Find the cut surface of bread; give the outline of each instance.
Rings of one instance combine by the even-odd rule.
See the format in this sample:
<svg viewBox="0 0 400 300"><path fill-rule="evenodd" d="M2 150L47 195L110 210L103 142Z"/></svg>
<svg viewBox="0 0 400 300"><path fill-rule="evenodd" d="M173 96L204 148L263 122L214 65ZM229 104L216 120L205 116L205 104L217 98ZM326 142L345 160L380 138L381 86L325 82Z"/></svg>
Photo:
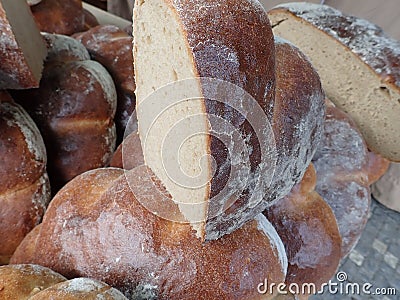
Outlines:
<svg viewBox="0 0 400 300"><path fill-rule="evenodd" d="M400 42L394 40L384 34L381 29L365 20L345 15L329 6L307 3L290 3L277 6L268 13L275 34L289 40L297 46L308 56L320 75L324 90L329 98L341 109L350 114L361 130L370 149L393 161L400 161L400 95Z"/></svg>
<svg viewBox="0 0 400 300"><path fill-rule="evenodd" d="M19 89L37 87L39 84L43 67L43 63L47 55L47 51L45 43L36 25L27 3L23 0L1 0L0 3L0 63L0 89Z"/></svg>
<svg viewBox="0 0 400 300"><path fill-rule="evenodd" d="M262 142L254 143L255 134L260 132L268 137L272 130L263 124L254 130L246 121L248 111L238 113L243 106L238 99L239 88L242 96L247 93L254 98L254 105L260 107L266 121L269 108L273 107L274 81L273 36L267 16L260 4L249 0L223 1L185 1L152 0L146 1L136 0L134 12L134 52L138 126L145 162L160 179L200 238L215 239L234 230L243 223L247 215L237 212L237 208L254 206L262 200L261 190L252 203L244 196L241 204L233 207L229 216L221 217L243 191L254 194L249 188L261 175L261 162ZM228 189L224 189L228 182L232 186Z"/></svg>

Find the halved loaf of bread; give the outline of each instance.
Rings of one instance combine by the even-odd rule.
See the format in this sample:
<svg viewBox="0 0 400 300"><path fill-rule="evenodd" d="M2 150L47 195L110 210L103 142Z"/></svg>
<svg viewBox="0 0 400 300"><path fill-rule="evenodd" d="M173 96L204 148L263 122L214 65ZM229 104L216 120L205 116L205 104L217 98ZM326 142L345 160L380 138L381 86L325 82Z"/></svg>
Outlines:
<svg viewBox="0 0 400 300"><path fill-rule="evenodd" d="M1 0L0 5L0 89L20 89L38 87L40 82L43 65L47 52L45 43L36 25L26 0Z"/></svg>
<svg viewBox="0 0 400 300"><path fill-rule="evenodd" d="M317 74L309 62L298 50L281 41L276 41L280 51L275 51L274 39L268 17L259 2L247 0L197 1L139 0L135 3L134 20L134 52L138 126L145 162L162 182L186 218L201 238L208 240L216 239L238 228L261 212L274 201L287 194L302 177L310 161L321 133L324 114L324 94Z"/></svg>
<svg viewBox="0 0 400 300"><path fill-rule="evenodd" d="M309 3L288 3L277 6L268 12L273 28L274 33L292 42L297 46L308 56L320 75L324 90L329 98L341 109L350 114L361 130L370 149L393 161L400 161L400 42L386 36L380 28L370 22L356 17L344 15L339 11L328 6Z"/></svg>

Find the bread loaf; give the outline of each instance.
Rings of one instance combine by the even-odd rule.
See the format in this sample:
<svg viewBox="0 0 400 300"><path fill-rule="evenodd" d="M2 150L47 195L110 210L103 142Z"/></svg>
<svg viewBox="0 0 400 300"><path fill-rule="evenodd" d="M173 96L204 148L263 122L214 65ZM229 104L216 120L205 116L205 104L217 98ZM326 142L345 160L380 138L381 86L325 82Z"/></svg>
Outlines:
<svg viewBox="0 0 400 300"><path fill-rule="evenodd" d="M341 257L341 238L335 216L331 208L314 189L316 184L317 178L314 167L311 164L300 183L295 186L289 194L263 212L275 228L283 241L288 258L288 271L285 281L288 285L295 283L300 287L304 284L315 284L318 291L322 284L328 282L335 273L338 267Z"/></svg>
<svg viewBox="0 0 400 300"><path fill-rule="evenodd" d="M36 122L43 136L49 157L48 170L54 191L58 190L65 183L77 175L88 170L104 166L108 164L115 147L115 126L113 120L116 108L116 95L114 83L108 72L99 63L86 59L90 57L84 46L77 41L69 37L60 35L46 37L51 47L41 83L39 88L13 93L14 97L28 112Z"/></svg>
<svg viewBox="0 0 400 300"><path fill-rule="evenodd" d="M340 233L342 238L342 257L346 256L353 248L359 240L368 219L368 214L370 209L369 166L369 156L367 147L361 134L356 125L348 115L327 101L327 113L324 128L324 135L313 159L313 163L317 173L317 181L316 190L321 196L331 207L337 219Z"/></svg>
<svg viewBox="0 0 400 300"><path fill-rule="evenodd" d="M45 44L38 28L35 23L26 1L22 0L2 0L0 3L0 67L0 89L20 89L38 87L42 73L43 65L47 53Z"/></svg>
<svg viewBox="0 0 400 300"><path fill-rule="evenodd" d="M26 112L9 97L4 91L0 91L0 204L0 265L8 263L9 259L22 240L41 220L50 199L50 189L48 177L46 171L46 152L42 138L36 126Z"/></svg>
<svg viewBox="0 0 400 300"><path fill-rule="evenodd" d="M114 153L111 159L110 164L111 167L122 168L127 170L131 170L144 164L143 152L142 149L139 136L137 132L132 132L134 133L129 134L118 147Z"/></svg>
<svg viewBox="0 0 400 300"><path fill-rule="evenodd" d="M137 168L128 172L114 168L89 171L73 179L56 195L49 207L39 230L25 242L35 247L34 252L24 253L26 246L23 242L12 259L11 263L37 263L51 268L69 278L83 276L101 280L117 288L131 299L261 299L262 295L257 293L257 285L267 278L273 282L282 282L285 276L286 264L286 255L281 242L275 231L264 216L260 215L236 231L217 240L204 243L197 239L189 224L170 221L155 215L136 200L135 194L145 195L148 202L170 210L171 214L181 214L168 195L159 193L159 189L154 186L160 184L148 168Z"/></svg>
<svg viewBox="0 0 400 300"><path fill-rule="evenodd" d="M390 161L382 157L382 156L371 151L368 151L368 177L369 185L371 185L379 180L387 171L390 165Z"/></svg>
<svg viewBox="0 0 400 300"><path fill-rule="evenodd" d="M138 125L145 162L160 179L200 237L207 240L216 239L231 232L262 211L269 204L289 192L294 183L300 180L312 156L314 143L318 138L323 118L323 96L318 76L304 56L292 55L294 65L302 64L308 77L301 77L308 84L296 82L301 88L310 87L300 94L293 109L275 102L275 52L274 41L268 18L260 3L248 0L225 1L169 1L161 0L141 1L137 0L134 11L134 53ZM300 127L286 132L283 123L276 119L294 117L292 124ZM283 165L285 155L292 157L293 167L286 172ZM288 69L276 71L288 74L292 62L287 62ZM276 164L278 176L273 176ZM286 146L289 151L280 154ZM276 158L282 154L282 160Z"/></svg>
<svg viewBox="0 0 400 300"><path fill-rule="evenodd" d="M87 48L93 59L101 63L109 72L113 78L117 89L118 101L117 110L115 120L117 129L118 143L122 141L127 124L135 108L136 103L134 94L136 87L134 78L134 74L132 48L133 38L124 31L116 26L112 25L99 25L85 32L76 34L73 37L77 39Z"/></svg>
<svg viewBox="0 0 400 300"><path fill-rule="evenodd" d="M117 290L101 282L87 278L79 278L68 280L63 276L47 268L38 265L26 264L21 265L16 265L0 266L0 298L6 300L10 299L27 300L41 300L45 299L60 300L87 300L91 299L118 300L126 300L127 298Z"/></svg>
<svg viewBox="0 0 400 300"><path fill-rule="evenodd" d="M359 127L370 149L392 161L400 161L400 121L399 117L400 111L400 42L389 37L378 27L365 20L355 17L345 15L339 11L328 6L308 3L290 3L277 6L268 13L272 24L274 33L292 42L297 46L308 56L320 75L323 87L328 97L341 109L349 114Z"/></svg>
<svg viewBox="0 0 400 300"><path fill-rule="evenodd" d="M30 7L35 20L41 31L44 32L68 35L72 35L74 33L83 31L85 28L85 13L84 13L81 0L43 0L36 5Z"/></svg>

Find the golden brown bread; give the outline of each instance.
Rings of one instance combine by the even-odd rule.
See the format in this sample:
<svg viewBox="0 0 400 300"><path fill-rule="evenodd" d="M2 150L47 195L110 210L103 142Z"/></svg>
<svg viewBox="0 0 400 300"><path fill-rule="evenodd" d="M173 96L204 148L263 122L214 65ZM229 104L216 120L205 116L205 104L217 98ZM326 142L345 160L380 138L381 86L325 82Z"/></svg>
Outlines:
<svg viewBox="0 0 400 300"><path fill-rule="evenodd" d="M0 186L0 264L6 264L16 248L22 240L41 220L47 205L50 200L50 188L46 170L46 152L41 135L33 121L21 106L15 103L6 92L0 91Z"/></svg>
<svg viewBox="0 0 400 300"><path fill-rule="evenodd" d="M316 190L321 196L332 208L337 220L342 239L342 257L346 256L359 240L367 221L370 208L369 165L369 157L368 150L363 137L353 120L345 113L334 106L331 102L327 101L327 113L324 128L324 135L313 159L313 163L317 173L317 183Z"/></svg>
<svg viewBox="0 0 400 300"><path fill-rule="evenodd" d="M63 281L67 280L64 276L44 267L36 265L25 264L23 265L14 265L0 266L0 299L7 300L15 299L22 300L28 299L48 287Z"/></svg>
<svg viewBox="0 0 400 300"><path fill-rule="evenodd" d="M113 78L116 86L118 98L117 112L115 118L117 128L118 144L122 141L125 129L132 114L135 109L136 102L134 93L136 88L134 77L134 65L132 51L133 38L124 31L116 26L112 25L99 25L87 31L73 35L73 37L80 41L88 50L92 58L102 64L109 72Z"/></svg>
<svg viewBox="0 0 400 300"><path fill-rule="evenodd" d="M296 283L300 286L305 283L314 283L318 289L324 283L328 282L335 273L338 267L341 257L341 239L335 216L331 208L321 197L315 190L317 178L314 168L311 163L301 182L292 189L291 193L280 200L275 204L263 212L276 229L284 244L288 258L288 271L285 281L288 285L292 283Z"/></svg>
<svg viewBox="0 0 400 300"><path fill-rule="evenodd" d="M43 136L49 158L48 169L53 189L57 190L64 184L75 176L88 170L104 166L108 164L115 147L115 126L113 120L116 108L116 95L114 83L108 72L98 63L87 59L89 55L83 45L69 37L61 35L45 35L50 46L48 59L46 63L42 81L39 88L13 93L15 98L29 113L37 124Z"/></svg>
<svg viewBox="0 0 400 300"><path fill-rule="evenodd" d="M45 299L60 300L84 300L88 299L121 300L127 300L120 292L104 283L88 278L77 278L72 280L68 280L60 274L55 272L48 268L39 265L27 264L20 265L14 265L0 266L0 299L5 300L11 300L15 299L22 300L41 300Z"/></svg>
<svg viewBox="0 0 400 300"><path fill-rule="evenodd" d="M375 153L371 151L368 151L368 179L369 185L371 185L378 181L383 175L387 172L391 162L380 155Z"/></svg>
<svg viewBox="0 0 400 300"><path fill-rule="evenodd" d="M32 246L32 240L36 240L33 253L25 254L26 245L22 244L12 259L13 263L31 262L38 263L51 268L70 278L84 276L101 280L121 290L129 298L141 297L145 299L261 299L256 286L266 278L274 282L283 282L286 270L284 249L275 231L266 219L261 215L233 233L215 241L203 243L197 238L187 223L172 222L155 215L146 209L136 200L134 193L141 193L151 202L162 206L162 201L169 201L169 209L179 215L178 207L170 201L170 197L155 188L157 181L147 168L138 169L125 173L122 169L109 168L90 171L77 177L67 184L54 198L35 237L25 241Z"/></svg>
<svg viewBox="0 0 400 300"><path fill-rule="evenodd" d="M55 33L60 34L71 35L74 33L83 31L85 28L85 15L83 9L81 0L43 0L36 5L31 6L31 10L37 24L42 32Z"/></svg>

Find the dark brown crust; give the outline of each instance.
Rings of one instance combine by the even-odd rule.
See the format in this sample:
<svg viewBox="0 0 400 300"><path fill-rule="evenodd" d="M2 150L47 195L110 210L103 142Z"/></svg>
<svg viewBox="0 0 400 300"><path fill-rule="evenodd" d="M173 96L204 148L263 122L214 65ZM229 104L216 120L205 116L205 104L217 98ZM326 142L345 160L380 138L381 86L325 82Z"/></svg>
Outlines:
<svg viewBox="0 0 400 300"><path fill-rule="evenodd" d="M78 34L73 36L78 40L87 48L92 58L102 64L109 72L113 78L116 86L118 97L118 102L115 120L117 128L118 144L122 141L125 129L132 114L135 109L136 99L134 94L136 87L134 77L134 64L132 52L132 48L133 38L124 31L113 25L99 25L83 33Z"/></svg>
<svg viewBox="0 0 400 300"><path fill-rule="evenodd" d="M368 159L369 159L367 147L361 134L352 120L348 115L330 104L327 108L327 115L324 127L324 134L318 149L313 159L313 163L317 172L317 183L316 190L327 203L331 206L338 221L339 228L342 238L342 257L346 256L359 240L368 219L368 215L370 208L370 196Z"/></svg>
<svg viewBox="0 0 400 300"><path fill-rule="evenodd" d="M83 31L85 28L85 19L81 0L43 0L38 4L30 8L41 31L51 33L70 35L74 33Z"/></svg>
<svg viewBox="0 0 400 300"><path fill-rule="evenodd" d="M95 15L93 14L88 10L84 8L83 10L84 18L84 27L83 31L86 31L99 25L99 23Z"/></svg>
<svg viewBox="0 0 400 300"><path fill-rule="evenodd" d="M197 238L189 225L172 222L156 216L137 202L125 178L140 187L155 203L159 203L161 199L154 187L147 185L141 178L150 171L145 168L124 174L123 170L110 168L95 170L81 175L70 182L59 192L50 205L36 240L36 248L33 254L27 256L17 251L11 262L18 263L26 261L35 262L51 268L70 278L82 276L94 278L105 282L121 290L128 297L141 296L145 299L257 299L262 297L257 291L257 285L266 278L272 282L279 282L283 280L282 266L279 261L277 251L255 221L250 222L233 233L215 241L208 242L204 244ZM19 249L24 250L24 242ZM26 242L32 244L32 238ZM178 208L174 206L178 214Z"/></svg>
<svg viewBox="0 0 400 300"><path fill-rule="evenodd" d="M247 0L229 1L225 0L221 1L188 0L174 1L168 1L169 5L175 10L179 17L183 31L187 36L187 44L193 55L193 62L199 76L227 81L244 89L257 101L267 116L271 118L274 99L275 78L274 69L274 44L272 32L268 18L261 4ZM215 92L208 90L209 87L206 82L202 82L203 94L206 100L204 110L207 114L220 117L230 122L237 120L244 120L232 123L242 132L244 137L249 137L252 150L250 159L251 165L251 172L255 172L261 161L261 153L259 144L252 128L242 115L226 103L214 101ZM206 225L206 239L214 239L237 228L231 223L243 224L244 220L234 220L233 214L237 214L236 219L240 219L245 216L246 221L251 218L232 209L228 216L219 215L213 218L216 213L224 207L228 196L222 196L209 202L208 217L214 219L209 219ZM230 154L226 146L217 138L210 135L208 148L216 163L215 175L211 181L209 194L210 198L218 195L226 185L229 176L230 162ZM245 207L249 191L245 191L243 197L242 204L237 206ZM220 223L217 229L215 223Z"/></svg>
<svg viewBox="0 0 400 300"><path fill-rule="evenodd" d="M39 85L40 78L36 78L29 66L22 50L18 44L13 33L11 26L7 18L5 11L0 2L0 63L0 89L21 89L38 87ZM38 30L36 34L40 34Z"/></svg>
<svg viewBox="0 0 400 300"><path fill-rule="evenodd" d="M316 182L316 175L314 167L310 165L301 182L294 187L290 194L280 200L275 204L267 209L264 213L276 229L284 244L289 263L287 276L285 281L289 285L296 282L300 287L304 283L313 283L319 288L322 284L327 282L335 274L341 258L341 240L335 216L329 206L314 190Z"/></svg>
<svg viewBox="0 0 400 300"><path fill-rule="evenodd" d="M290 13L296 18L303 19L311 24L315 27L329 35L351 50L359 59L371 68L374 72L380 76L383 82L391 87L400 91L400 42L386 35L382 29L376 25L366 20L353 16L347 15L329 6L309 3L304 4L292 3L280 5L270 11L269 14L281 11Z"/></svg>
<svg viewBox="0 0 400 300"><path fill-rule="evenodd" d="M66 280L66 278L47 268L41 266L25 264L27 265L16 265L0 266L0 299L28 299L35 294L48 287Z"/></svg>
<svg viewBox="0 0 400 300"><path fill-rule="evenodd" d="M0 205L0 264L7 263L12 254L23 239L41 220L50 199L50 188L46 170L46 151L39 131L29 116L19 105L14 103L7 93L0 92Z"/></svg>
<svg viewBox="0 0 400 300"><path fill-rule="evenodd" d="M49 51L49 61L46 62L42 80L39 89L26 90L13 93L14 98L26 109L35 121L41 132L46 145L48 157L48 170L52 184L53 192L57 191L61 186L74 177L88 170L104 166L108 164L115 147L115 128L113 120L116 107L116 95L113 80L107 72L98 62L87 60L79 60L88 53L82 44L72 38L60 36L58 40L47 35L46 39L53 42L48 45L53 46ZM63 37L66 41L65 45L61 45ZM76 47L73 43L79 44L83 49ZM72 45L68 42L72 40Z"/></svg>

